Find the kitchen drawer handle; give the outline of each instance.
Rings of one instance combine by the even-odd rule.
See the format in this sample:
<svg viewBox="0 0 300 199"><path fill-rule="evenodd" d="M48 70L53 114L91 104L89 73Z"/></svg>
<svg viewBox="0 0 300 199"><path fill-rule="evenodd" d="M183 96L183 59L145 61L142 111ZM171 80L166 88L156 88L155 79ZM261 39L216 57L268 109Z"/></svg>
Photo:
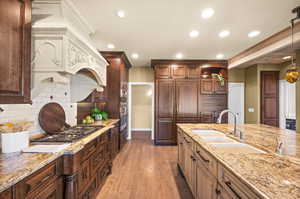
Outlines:
<svg viewBox="0 0 300 199"><path fill-rule="evenodd" d="M200 153L200 151L197 151L197 153L200 157L205 163L210 163L210 161L209 160L204 158Z"/></svg>
<svg viewBox="0 0 300 199"><path fill-rule="evenodd" d="M232 186L232 183L230 181L226 181L224 182L227 186L234 194L237 198L241 199L241 198L237 192L236 192Z"/></svg>

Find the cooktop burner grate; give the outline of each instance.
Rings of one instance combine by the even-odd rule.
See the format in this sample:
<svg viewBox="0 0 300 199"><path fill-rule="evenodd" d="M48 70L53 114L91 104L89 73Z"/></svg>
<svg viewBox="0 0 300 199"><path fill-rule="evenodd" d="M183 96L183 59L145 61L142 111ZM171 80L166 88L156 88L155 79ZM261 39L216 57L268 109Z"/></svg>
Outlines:
<svg viewBox="0 0 300 199"><path fill-rule="evenodd" d="M74 142L101 129L104 126L77 126L69 129L64 130L60 132L42 137L34 140L31 142Z"/></svg>

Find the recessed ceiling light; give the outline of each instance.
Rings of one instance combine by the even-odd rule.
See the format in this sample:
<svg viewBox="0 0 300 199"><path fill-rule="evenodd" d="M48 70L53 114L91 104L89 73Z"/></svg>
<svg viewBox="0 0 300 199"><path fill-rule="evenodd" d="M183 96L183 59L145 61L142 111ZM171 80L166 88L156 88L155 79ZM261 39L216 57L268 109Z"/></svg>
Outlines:
<svg viewBox="0 0 300 199"><path fill-rule="evenodd" d="M292 58L292 56L286 56L282 58L285 60L287 60Z"/></svg>
<svg viewBox="0 0 300 199"><path fill-rule="evenodd" d="M215 56L217 57L215 58L219 59L223 59L225 56L223 54L219 54Z"/></svg>
<svg viewBox="0 0 300 199"><path fill-rule="evenodd" d="M192 39L193 38L198 37L199 36L199 32L196 30L192 31L189 33L189 35Z"/></svg>
<svg viewBox="0 0 300 199"><path fill-rule="evenodd" d="M224 30L220 32L219 35L220 38L224 38L229 36L230 35L230 31L226 30Z"/></svg>
<svg viewBox="0 0 300 199"><path fill-rule="evenodd" d="M139 57L140 56L136 53L133 53L132 56L133 59L138 59Z"/></svg>
<svg viewBox="0 0 300 199"><path fill-rule="evenodd" d="M212 8L208 8L204 10L203 9L201 16L202 14L202 18L207 19L213 16L215 12Z"/></svg>
<svg viewBox="0 0 300 199"><path fill-rule="evenodd" d="M120 18L124 18L125 16L125 12L123 10L119 10L117 13L117 14Z"/></svg>
<svg viewBox="0 0 300 199"><path fill-rule="evenodd" d="M109 44L108 43L107 48L112 49L116 48L115 47L113 44Z"/></svg>
<svg viewBox="0 0 300 199"><path fill-rule="evenodd" d="M248 37L252 38L257 36L260 35L260 31L256 31L258 30L254 31L251 31L248 35Z"/></svg>
<svg viewBox="0 0 300 199"><path fill-rule="evenodd" d="M182 59L183 58L183 54L181 53L177 53L176 56L177 59Z"/></svg>

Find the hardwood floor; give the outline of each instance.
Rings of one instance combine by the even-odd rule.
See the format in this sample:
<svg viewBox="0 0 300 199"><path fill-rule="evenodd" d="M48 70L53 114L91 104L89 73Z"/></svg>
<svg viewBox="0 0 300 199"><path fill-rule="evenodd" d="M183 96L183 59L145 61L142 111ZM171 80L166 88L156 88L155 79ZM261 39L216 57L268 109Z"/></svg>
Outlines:
<svg viewBox="0 0 300 199"><path fill-rule="evenodd" d="M185 181L177 169L177 146L154 146L149 138L148 134L143 135L139 134L137 136L133 136L134 139L130 141L118 155L113 164L114 164L112 174L107 180L101 191L97 197L97 199L194 199Z"/></svg>

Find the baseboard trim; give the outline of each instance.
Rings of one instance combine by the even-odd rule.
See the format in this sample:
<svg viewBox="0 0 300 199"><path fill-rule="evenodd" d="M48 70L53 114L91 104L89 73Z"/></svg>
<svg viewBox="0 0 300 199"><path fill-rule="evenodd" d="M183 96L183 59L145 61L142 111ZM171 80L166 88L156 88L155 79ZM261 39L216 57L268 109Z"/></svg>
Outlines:
<svg viewBox="0 0 300 199"><path fill-rule="evenodd" d="M133 128L132 131L151 131L151 128Z"/></svg>

